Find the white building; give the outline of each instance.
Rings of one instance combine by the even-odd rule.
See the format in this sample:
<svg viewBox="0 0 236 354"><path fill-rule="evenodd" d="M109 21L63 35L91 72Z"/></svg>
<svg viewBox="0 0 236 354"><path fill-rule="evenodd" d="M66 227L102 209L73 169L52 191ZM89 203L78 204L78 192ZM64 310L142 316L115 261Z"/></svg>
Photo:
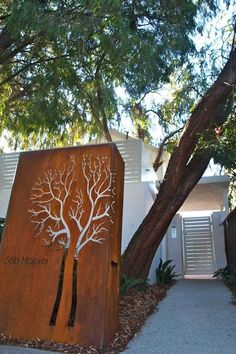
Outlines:
<svg viewBox="0 0 236 354"><path fill-rule="evenodd" d="M221 224L227 212L227 192L229 180L225 175L217 177L204 177L194 189L171 223L170 227L155 256L149 275L150 281L155 281L155 269L158 265L160 259L172 259L176 266L176 271L183 277L210 277L215 270L226 265L224 246L223 228ZM156 174L152 166L157 154L157 148L133 138L126 139L124 134L112 131L112 137L125 162L125 178L122 235L122 252L124 251L134 233L148 212L155 198L157 192L156 185L163 179L169 156L166 152L163 158L163 163ZM5 217L18 160L19 152L0 155L0 217Z"/></svg>

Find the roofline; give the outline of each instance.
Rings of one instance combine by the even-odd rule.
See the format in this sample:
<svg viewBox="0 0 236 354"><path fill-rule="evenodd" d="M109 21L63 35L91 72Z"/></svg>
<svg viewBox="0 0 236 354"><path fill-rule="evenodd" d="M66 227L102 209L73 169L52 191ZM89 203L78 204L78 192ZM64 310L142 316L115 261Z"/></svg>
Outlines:
<svg viewBox="0 0 236 354"><path fill-rule="evenodd" d="M217 183L223 183L228 185L230 182L230 177L227 175L220 175L216 176L207 176L203 177L199 180L198 184L202 184Z"/></svg>
<svg viewBox="0 0 236 354"><path fill-rule="evenodd" d="M228 186L230 182L230 177L227 175L220 175L216 176L207 176L203 177L198 181L197 185L200 184L210 184L217 183L226 184L224 185ZM163 179L161 180L157 180L158 184L160 185L163 181Z"/></svg>

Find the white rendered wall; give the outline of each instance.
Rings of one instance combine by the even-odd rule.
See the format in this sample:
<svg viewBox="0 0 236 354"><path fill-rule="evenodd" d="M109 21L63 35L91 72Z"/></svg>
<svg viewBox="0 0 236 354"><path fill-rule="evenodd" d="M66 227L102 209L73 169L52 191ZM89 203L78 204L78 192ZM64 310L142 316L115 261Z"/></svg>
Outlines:
<svg viewBox="0 0 236 354"><path fill-rule="evenodd" d="M8 206L10 198L11 191L1 191L0 194L0 218L5 218L7 213Z"/></svg>
<svg viewBox="0 0 236 354"><path fill-rule="evenodd" d="M14 182L15 172L17 167L19 155L19 153L10 153L6 154L1 154L0 157L0 216L1 218L5 218L7 213L8 206L12 187L13 180Z"/></svg>
<svg viewBox="0 0 236 354"><path fill-rule="evenodd" d="M152 206L154 200L153 197L154 196L153 185L152 183L147 183L141 182L139 183L125 183L124 190L123 220L122 231L122 253L123 253L132 237ZM153 261L149 274L148 278L152 284L156 281L155 274L155 270L158 266L161 254L161 248L159 247Z"/></svg>
<svg viewBox="0 0 236 354"><path fill-rule="evenodd" d="M156 269L158 266L161 258L164 262L166 260L164 255L163 254L162 249L163 251L162 243L158 248L152 262L149 272L148 278L149 282L153 284L154 283L156 282Z"/></svg>
<svg viewBox="0 0 236 354"><path fill-rule="evenodd" d="M141 223L148 212L153 203L153 199L151 194L146 185L146 183L142 182L137 182L135 183L125 183L124 188L124 195L123 214L122 237L122 253L124 252L130 240Z"/></svg>
<svg viewBox="0 0 236 354"><path fill-rule="evenodd" d="M228 209L228 201L227 196L228 184L224 183L207 183L205 184L197 184L192 191L182 206L179 211L180 213L185 212L195 211L218 210L222 211Z"/></svg>
<svg viewBox="0 0 236 354"><path fill-rule="evenodd" d="M214 212L212 215L212 222L214 241L215 250L216 264L216 269L223 268L227 265L225 250L224 234L224 230L223 221L227 215L226 212Z"/></svg>

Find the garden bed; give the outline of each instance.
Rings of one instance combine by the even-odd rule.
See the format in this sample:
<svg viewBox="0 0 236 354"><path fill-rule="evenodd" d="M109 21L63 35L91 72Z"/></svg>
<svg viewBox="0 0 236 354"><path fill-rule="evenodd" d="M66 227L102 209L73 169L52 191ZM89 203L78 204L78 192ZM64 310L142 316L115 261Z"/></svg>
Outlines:
<svg viewBox="0 0 236 354"><path fill-rule="evenodd" d="M235 306L236 304L236 285L234 284L235 285L230 285L226 283L225 283L228 287L230 290L232 294L232 301L231 301Z"/></svg>
<svg viewBox="0 0 236 354"><path fill-rule="evenodd" d="M119 309L119 331L109 347L100 352L92 346L88 348L82 347L78 345L72 345L60 344L52 342L44 342L37 339L29 341L9 338L0 333L0 344L9 345L15 345L54 351L62 353L81 354L95 354L99 353L108 354L116 354L124 350L130 340L138 333L148 317L152 313L157 310L157 305L166 295L169 286L162 287L155 285L151 285L142 290L130 289L126 295L121 297Z"/></svg>

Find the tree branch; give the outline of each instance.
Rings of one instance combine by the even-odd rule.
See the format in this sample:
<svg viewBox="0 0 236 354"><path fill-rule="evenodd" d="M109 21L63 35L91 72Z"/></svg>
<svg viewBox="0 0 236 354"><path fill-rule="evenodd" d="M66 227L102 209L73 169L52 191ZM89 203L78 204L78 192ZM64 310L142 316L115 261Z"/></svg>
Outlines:
<svg viewBox="0 0 236 354"><path fill-rule="evenodd" d="M0 87L7 83L29 68L36 65L41 63L45 63L50 61L54 61L64 59L69 57L67 55L63 55L63 56L54 57L38 60L34 62L29 63L14 73L9 76L1 82L0 83Z"/></svg>
<svg viewBox="0 0 236 354"><path fill-rule="evenodd" d="M163 161L161 161L161 157L163 153L164 149L164 148L166 145L168 140L172 137L178 133L183 130L184 126L183 126L172 132L164 138L160 145L159 144L158 152L157 156L153 164L153 167L156 172L161 165L162 165Z"/></svg>
<svg viewBox="0 0 236 354"><path fill-rule="evenodd" d="M8 61L13 58L25 48L29 45L33 43L36 37L34 36L30 38L25 38L16 48L11 51L7 52L7 50L13 42L13 40L11 44L9 41L8 47L4 50L6 53L3 52L3 55L0 55L0 64L4 64Z"/></svg>
<svg viewBox="0 0 236 354"><path fill-rule="evenodd" d="M197 105L189 120L178 144L175 148L168 165L165 177L167 179L172 183L174 180L176 185L178 185L184 177L184 168L187 164L193 152L202 133L213 120L218 108L221 104L225 104L226 99L231 93L236 83L236 47L231 54L229 59L218 78L217 79Z"/></svg>
<svg viewBox="0 0 236 354"><path fill-rule="evenodd" d="M1 53L5 51L7 49L13 44L13 40L10 35L10 34L7 30L6 28L3 28L0 34L0 51Z"/></svg>

